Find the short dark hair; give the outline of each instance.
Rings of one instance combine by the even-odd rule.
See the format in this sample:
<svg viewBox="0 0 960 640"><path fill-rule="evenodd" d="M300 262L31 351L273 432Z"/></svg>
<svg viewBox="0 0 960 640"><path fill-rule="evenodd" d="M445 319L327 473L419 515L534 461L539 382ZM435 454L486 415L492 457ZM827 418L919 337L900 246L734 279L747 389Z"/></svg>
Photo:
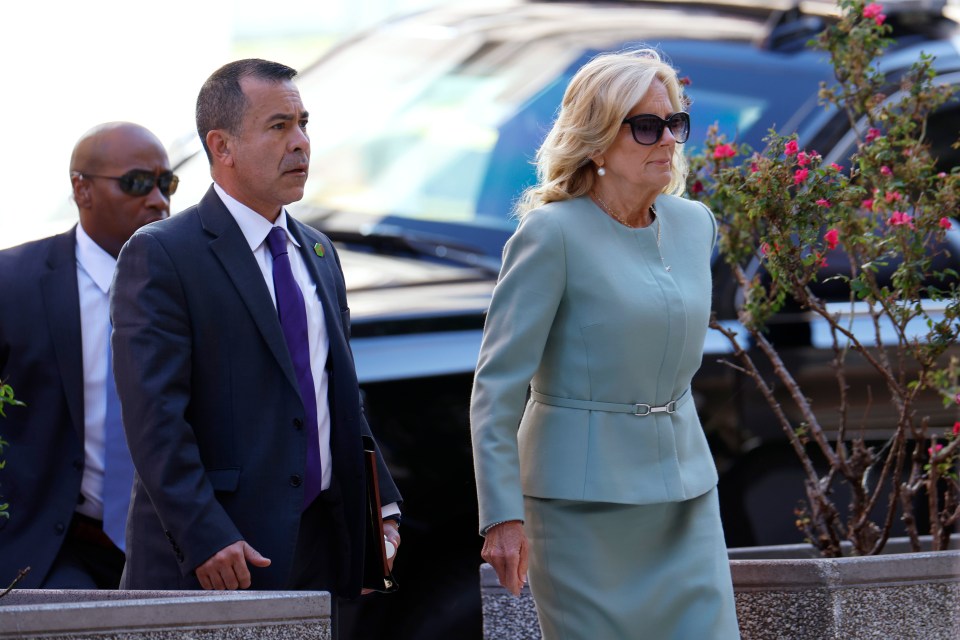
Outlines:
<svg viewBox="0 0 960 640"><path fill-rule="evenodd" d="M197 131L208 159L212 164L212 155L206 141L206 134L212 130L222 129L236 135L240 133L247 100L239 84L243 78L250 77L269 81L280 82L290 80L297 75L297 70L282 64L261 59L243 59L228 63L218 69L205 81L198 95L196 106L196 121Z"/></svg>

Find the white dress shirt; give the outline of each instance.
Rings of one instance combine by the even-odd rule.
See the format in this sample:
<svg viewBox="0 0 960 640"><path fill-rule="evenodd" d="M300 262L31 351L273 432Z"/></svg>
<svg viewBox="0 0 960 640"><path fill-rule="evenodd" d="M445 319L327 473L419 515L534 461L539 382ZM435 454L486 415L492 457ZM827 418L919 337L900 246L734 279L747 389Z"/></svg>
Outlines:
<svg viewBox="0 0 960 640"><path fill-rule="evenodd" d="M84 440L85 461L80 491L84 499L75 510L98 521L103 519L103 491L105 448L106 385L108 361L107 352L110 331L109 316L109 291L116 265L116 260L92 240L84 230L81 223L76 227L76 245L77 275L79 294L84 390Z"/></svg>
<svg viewBox="0 0 960 640"><path fill-rule="evenodd" d="M293 275L303 294L306 310L311 369L316 397L323 490L329 488L332 477L330 439L330 418L328 398L328 373L325 367L329 349L329 343L323 311L314 281L307 271L299 251L291 249L288 253ZM215 183L215 190L239 226L260 268L275 305L276 299L272 272L273 260L265 239L275 225L286 230L288 244L300 247L287 229L286 211L282 210L274 225L245 205L233 198Z"/></svg>
<svg viewBox="0 0 960 640"><path fill-rule="evenodd" d="M331 425L328 398L328 373L325 366L329 350L329 337L327 333L323 310L314 280L309 273L298 250L290 250L288 254L293 275L303 294L306 308L311 369L314 381L318 418L318 428L322 473L322 490L329 488L332 476L330 437ZM287 214L284 208L273 224L260 215L225 192L218 184L214 183L214 189L238 225L260 268L275 305L276 301L272 271L273 259L266 242L266 238L274 226L283 228L286 232L288 245L300 246L287 229ZM398 514L400 510L395 502L382 508L383 516Z"/></svg>

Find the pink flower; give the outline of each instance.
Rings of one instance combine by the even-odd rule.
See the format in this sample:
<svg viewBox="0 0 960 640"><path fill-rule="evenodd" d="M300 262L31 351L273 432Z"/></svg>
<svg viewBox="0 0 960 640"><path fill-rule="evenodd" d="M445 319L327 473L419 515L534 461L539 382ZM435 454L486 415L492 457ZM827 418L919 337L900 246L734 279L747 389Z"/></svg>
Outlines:
<svg viewBox="0 0 960 640"><path fill-rule="evenodd" d="M810 157L806 152L800 151L797 156L797 164L802 167L806 166L810 161Z"/></svg>
<svg viewBox="0 0 960 640"><path fill-rule="evenodd" d="M760 170L759 164L756 162L752 162L750 166L750 171L753 173L759 172Z"/></svg>
<svg viewBox="0 0 960 640"><path fill-rule="evenodd" d="M956 436L960 435L960 421L954 423L952 430L953 435Z"/></svg>
<svg viewBox="0 0 960 640"><path fill-rule="evenodd" d="M928 451L929 455L933 456L934 455L943 449L943 444L939 443L938 442L935 446L928 448Z"/></svg>
<svg viewBox="0 0 960 640"><path fill-rule="evenodd" d="M765 257L772 253L779 252L780 248L779 244L775 243L772 245L766 242L763 242L760 247L760 251L761 255Z"/></svg>
<svg viewBox="0 0 960 640"><path fill-rule="evenodd" d="M874 200L872 199L864 199L861 204L862 208L869 210L873 210Z"/></svg>
<svg viewBox="0 0 960 640"><path fill-rule="evenodd" d="M703 192L704 188L702 182L698 181L693 182L695 183L691 187L691 193L696 194Z"/></svg>
<svg viewBox="0 0 960 640"><path fill-rule="evenodd" d="M807 179L809 173L809 169L803 168L799 169L795 172L794 179L795 185L799 185Z"/></svg>
<svg viewBox="0 0 960 640"><path fill-rule="evenodd" d="M770 246L767 242L763 242L760 247L760 252L762 256L767 256L770 251ZM958 403L960 403L960 394L958 394Z"/></svg>
<svg viewBox="0 0 960 640"><path fill-rule="evenodd" d="M714 159L720 159L731 158L735 156L736 152L732 146L728 144L720 144L714 149L714 153L713 155Z"/></svg>
<svg viewBox="0 0 960 640"><path fill-rule="evenodd" d="M832 163L828 166L838 172L842 172L843 168L842 166L836 163Z"/></svg>
<svg viewBox="0 0 960 640"><path fill-rule="evenodd" d="M880 4L874 3L870 3L864 7L863 14L864 18L873 19L877 25L881 25L884 21L886 17L882 12L883 8Z"/></svg>
<svg viewBox="0 0 960 640"><path fill-rule="evenodd" d="M791 140L786 144L784 154L790 156L797 154L798 150L798 144L796 140Z"/></svg>
<svg viewBox="0 0 960 640"><path fill-rule="evenodd" d="M829 208L832 204L826 199L823 198L816 200L816 204L820 206L825 208Z"/></svg>
<svg viewBox="0 0 960 640"><path fill-rule="evenodd" d="M887 203L892 203L892 202L901 200L901 194L895 190L891 192L885 192L884 198Z"/></svg>
<svg viewBox="0 0 960 640"><path fill-rule="evenodd" d="M898 211L894 211L888 221L889 226L907 226L912 229L914 228L913 219L911 215Z"/></svg>
<svg viewBox="0 0 960 640"><path fill-rule="evenodd" d="M950 220L946 217L941 217L938 223L941 228L945 230L948 230L952 228L952 224Z"/></svg>
<svg viewBox="0 0 960 640"><path fill-rule="evenodd" d="M942 179L947 177L947 173L945 172L941 172L937 174L937 177Z"/></svg>
<svg viewBox="0 0 960 640"><path fill-rule="evenodd" d="M960 405L960 393L957 393L955 396L955 400L956 404Z"/></svg>
<svg viewBox="0 0 960 640"><path fill-rule="evenodd" d="M827 245L828 250L833 250L837 247L839 240L839 231L836 229L829 229L825 234L824 238Z"/></svg>
<svg viewBox="0 0 960 640"><path fill-rule="evenodd" d="M679 81L682 86L690 86L692 85L692 81L690 77L688 76L684 76L680 78L679 77Z"/></svg>
<svg viewBox="0 0 960 640"><path fill-rule="evenodd" d="M880 137L881 137L881 133L879 129L875 128L870 128L867 133L865 140L867 143L871 142Z"/></svg>
<svg viewBox="0 0 960 640"><path fill-rule="evenodd" d="M881 166L880 171L882 175L887 176L892 176L893 173L891 169L887 166Z"/></svg>

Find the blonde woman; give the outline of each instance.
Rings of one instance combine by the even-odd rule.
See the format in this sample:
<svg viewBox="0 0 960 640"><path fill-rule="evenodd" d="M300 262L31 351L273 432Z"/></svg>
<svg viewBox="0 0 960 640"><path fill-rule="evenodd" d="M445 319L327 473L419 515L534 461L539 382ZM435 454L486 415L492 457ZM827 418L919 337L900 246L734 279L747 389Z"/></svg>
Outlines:
<svg viewBox="0 0 960 640"><path fill-rule="evenodd" d="M502 271L489 310L473 393L471 419L484 559L494 567L504 588L518 595L528 574L544 639L726 640L739 638L730 574L716 494L717 472L691 397L690 382L700 365L711 303L710 257L717 237L714 217L703 205L681 198L687 168L681 149L689 134L689 118L676 72L652 49L597 56L573 76L555 123L537 155L539 183L525 193L518 207L520 226L505 247Z"/></svg>

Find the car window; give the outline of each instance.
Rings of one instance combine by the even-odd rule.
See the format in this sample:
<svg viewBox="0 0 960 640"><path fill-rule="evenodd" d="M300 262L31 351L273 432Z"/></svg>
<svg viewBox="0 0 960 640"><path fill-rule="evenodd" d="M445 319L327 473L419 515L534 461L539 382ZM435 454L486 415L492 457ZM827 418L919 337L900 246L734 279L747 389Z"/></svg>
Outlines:
<svg viewBox="0 0 960 640"><path fill-rule="evenodd" d="M941 171L948 172L955 167L960 166L960 150L954 145L960 137L960 105L953 103L941 109L933 116L929 120L927 124L927 138L930 142L932 155L937 159L937 168Z"/></svg>

